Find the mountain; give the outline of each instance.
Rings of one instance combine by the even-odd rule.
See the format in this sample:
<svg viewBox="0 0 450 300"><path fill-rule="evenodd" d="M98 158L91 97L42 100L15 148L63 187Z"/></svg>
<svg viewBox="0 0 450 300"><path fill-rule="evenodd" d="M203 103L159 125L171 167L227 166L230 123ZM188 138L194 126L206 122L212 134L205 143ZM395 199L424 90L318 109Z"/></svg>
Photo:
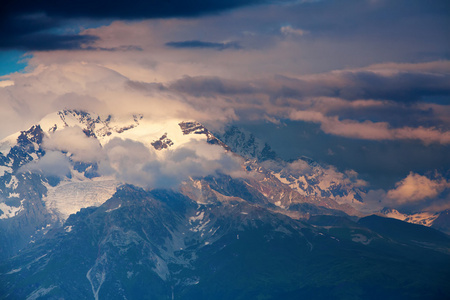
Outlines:
<svg viewBox="0 0 450 300"><path fill-rule="evenodd" d="M162 190L147 191L131 186L122 186L109 201L98 207L87 208L69 217L63 227L53 229L42 239L0 267L0 278L4 285L2 293L4 299L61 299L296 299L300 298L319 299L440 299L450 296L448 285L450 238L444 234L429 228L375 216L364 218L356 223L345 217L329 216L317 216L306 222L294 219L240 199L214 199L207 204L200 204L179 193ZM386 229L390 222L395 222L393 233Z"/></svg>
<svg viewBox="0 0 450 300"><path fill-rule="evenodd" d="M255 159L261 162L264 161L277 159L276 153L272 150L268 144L255 137L252 133L246 131L235 126L230 126L222 133L218 133L217 136L235 152L244 157L248 159Z"/></svg>
<svg viewBox="0 0 450 300"><path fill-rule="evenodd" d="M37 125L0 141L0 299L290 299L306 298L311 299L440 299L450 297L449 287L450 237L431 228L376 216L366 217L357 209L365 204L357 199L364 186L352 173L340 173L331 167L323 166L305 158L290 163L281 161L268 147L253 137L249 142L235 129L239 143L235 142L231 133L224 138L192 120L151 120L141 115L120 118L72 110L64 110L47 116Z"/></svg>
<svg viewBox="0 0 450 300"><path fill-rule="evenodd" d="M367 193L368 183L358 177L357 173L351 170L341 172L332 166L319 163L308 157L302 156L291 162L286 162L279 158L269 145L248 132L235 126L230 126L221 133L215 134L230 147L232 151L241 155L249 160L253 160L257 162L281 182L303 196L316 199L314 203L318 203L319 199L331 199L340 205L340 209L351 215L361 215L369 210L363 200ZM386 207L377 213L381 215L411 223L435 228L450 234L450 223L448 219L448 211L440 212L432 212L401 213L395 209ZM346 206L352 209L342 209Z"/></svg>
<svg viewBox="0 0 450 300"><path fill-rule="evenodd" d="M446 210L442 212L440 212L438 217L434 220L431 226L436 229L446 233L449 234L450 234L450 210Z"/></svg>
<svg viewBox="0 0 450 300"><path fill-rule="evenodd" d="M389 218L391 218L396 219L415 224L418 224L430 227L438 217L439 217L440 213L420 212L421 213L406 214L402 213L395 209L388 208L384 208L379 212L383 215Z"/></svg>
<svg viewBox="0 0 450 300"><path fill-rule="evenodd" d="M54 224L55 220L51 214L46 208L42 199L46 191L45 184L49 182L39 174L31 173L18 173L20 167L35 159L42 157L45 153L41 146L43 134L39 126L34 126L27 131L24 131L17 135L15 140L9 139L3 141L0 156L0 167L1 171L0 184L0 258L4 258L12 255L22 248L35 238L41 237L46 231L48 226ZM2 150L9 146L7 151Z"/></svg>
<svg viewBox="0 0 450 300"><path fill-rule="evenodd" d="M366 192L364 188L367 183L357 178L357 174L353 171L349 171L342 173L332 166L324 166L307 157L303 156L296 160L289 163L280 159L267 143L265 143L250 133L235 126L230 126L223 131L225 132L217 135L228 145L229 145L232 151L239 154L248 159L254 159L271 172L276 178L302 195L333 199L340 204L347 204L359 210L363 204L363 197Z"/></svg>
<svg viewBox="0 0 450 300"><path fill-rule="evenodd" d="M440 212L427 212L427 211L412 213L402 213L395 209L384 207L378 214L380 215L414 224L424 225L425 226L434 228L450 235L450 224L449 211L447 210Z"/></svg>
<svg viewBox="0 0 450 300"><path fill-rule="evenodd" d="M105 149L119 140L124 142L111 150L115 156L131 144L134 151L151 150L153 157L146 156L145 159L163 160L172 153L179 156L186 156L186 151L192 151L192 143L197 142L193 146L199 148L212 146L221 148L221 152L233 153L231 148L199 123L194 121L170 120L162 121L148 120L141 115L134 115L127 119L118 119L112 116L101 116L83 111L65 110L47 116L36 125L27 130L11 136L0 142L0 167L2 171L0 178L0 229L2 229L0 253L2 258L8 257L46 233L51 227L61 225L69 216L83 208L100 205L112 196L122 181L104 166ZM340 204L328 197L307 197L279 180L271 171L261 166L257 161L250 159L245 160L236 154L232 156L239 158L245 176L233 178L229 176L196 177L186 176L180 189L198 201L205 194L215 193L221 197L240 197L252 202L256 202L289 215L294 215L298 218L306 218L315 214L359 214L352 207ZM212 160L204 162L206 167L217 162ZM134 173L123 180L143 175ZM87 147L90 152L80 150L81 146ZM202 158L196 156L196 163L201 163ZM120 169L128 167L119 161ZM231 161L225 161L221 163L228 165ZM211 150L207 150L205 155L210 155ZM51 159L56 160L59 164L52 163ZM145 178L137 181L145 183ZM218 175L215 171L210 174ZM96 158L100 152L100 159Z"/></svg>

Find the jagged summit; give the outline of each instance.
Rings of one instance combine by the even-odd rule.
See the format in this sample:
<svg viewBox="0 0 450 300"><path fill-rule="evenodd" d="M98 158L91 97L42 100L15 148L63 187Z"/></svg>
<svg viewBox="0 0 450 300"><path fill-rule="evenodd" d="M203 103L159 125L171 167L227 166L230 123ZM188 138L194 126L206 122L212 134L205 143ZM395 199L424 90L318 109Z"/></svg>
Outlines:
<svg viewBox="0 0 450 300"><path fill-rule="evenodd" d="M395 209L389 208L384 208L380 211L380 215L404 221L411 223L418 224L430 227L439 216L441 214L437 213L425 212L412 213L408 214L402 213Z"/></svg>
<svg viewBox="0 0 450 300"><path fill-rule="evenodd" d="M224 147L225 151L230 149L220 141L198 122L177 120L157 121L149 120L140 114L117 118L111 115L103 117L94 113L78 110L62 110L45 116L39 123L27 130L16 133L0 141L0 219L8 219L18 216L26 211L27 203L27 184L33 184L32 188L41 195L46 207L47 212L59 219L66 219L71 213L75 213L81 208L93 205L98 206L108 199L114 192L120 182L110 177L100 174L98 164L94 161L83 161L65 146L70 141L80 137L72 136L78 131L68 130L76 128L80 129L80 134L95 140L102 148L115 138L137 142L142 144L151 150L159 150L176 149L192 141L199 141ZM47 174L40 171L41 166L48 169L53 173ZM61 165L53 166L55 158ZM52 151L52 158L44 156ZM64 168L68 168L65 174L60 174ZM54 142L54 136L58 136L58 141ZM156 151L158 155L165 155L160 151ZM55 157L55 150L61 153ZM48 217L42 216L41 222ZM63 159L67 156L68 162ZM71 166L66 166L69 161Z"/></svg>
<svg viewBox="0 0 450 300"><path fill-rule="evenodd" d="M104 117L89 112L77 110L63 110L58 112L47 115L44 119L39 122L40 126L47 135L68 127L80 127L86 136L97 138L102 146L106 145L112 139L118 137L122 139L130 139L142 143L149 148L151 147L158 150L167 149L174 149L192 140L206 140L207 143L220 145L229 151L228 146L219 140L201 124L195 121L188 121L172 119L162 121L149 119L141 114L135 114L128 117L118 117L111 115Z"/></svg>
<svg viewBox="0 0 450 300"><path fill-rule="evenodd" d="M219 145L223 147L225 149L231 152L231 148L226 144L220 140L201 124L199 122L193 121L189 121L191 122L180 122L179 125L184 135L193 134L195 134L206 135L207 139L207 143L215 145Z"/></svg>

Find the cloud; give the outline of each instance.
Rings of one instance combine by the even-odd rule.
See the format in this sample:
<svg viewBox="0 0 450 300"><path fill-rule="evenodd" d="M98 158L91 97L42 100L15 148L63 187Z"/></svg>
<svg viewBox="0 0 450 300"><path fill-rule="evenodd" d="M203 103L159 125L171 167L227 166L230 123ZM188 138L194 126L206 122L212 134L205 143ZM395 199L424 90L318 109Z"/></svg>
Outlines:
<svg viewBox="0 0 450 300"><path fill-rule="evenodd" d="M396 1L296 1L270 2L265 0L172 2L77 1L70 3L24 1L9 1L2 6L0 22L0 49L21 49L33 52L26 71L3 77L0 92L0 137L28 128L49 113L65 108L84 109L103 114L125 115L142 112L148 119L190 118L218 128L229 122L254 120L282 124L286 122L306 124L318 135L337 143L358 145L352 153L360 152L359 165L369 165L366 154L373 158L375 152L384 153L383 144L375 141L390 141L393 148L401 144L403 151L397 150L395 157L383 158L377 154L396 181L410 170L403 162L403 154L410 146L420 150L408 163L438 150L441 158L450 144L450 66L448 44L449 1L400 0ZM172 162L157 163L154 154L137 145L122 142L110 145L103 153L109 160L99 159L102 170L142 185L172 185L188 175L181 170L188 170L194 174L203 174L197 167L205 168L208 174L235 164L226 155L208 157L189 148L170 153ZM97 161L98 157L86 154L97 147L75 129L72 136L79 142L73 145L56 136L49 149L70 151L73 159ZM291 141L282 147L296 149L295 159L301 154ZM301 162L290 166L301 172L307 172ZM328 147L333 150L335 160L341 159L343 151ZM132 158L133 153L148 164L140 164ZM420 170L413 170L422 174L427 169L422 159ZM290 139L299 133L292 131Z"/></svg>
<svg viewBox="0 0 450 300"><path fill-rule="evenodd" d="M220 95L227 95L227 96L247 94L255 94L259 92L257 88L251 86L249 82L225 79L215 76L198 76L194 77L188 76L184 76L184 77L170 83L166 88L197 97L214 97Z"/></svg>
<svg viewBox="0 0 450 300"><path fill-rule="evenodd" d="M356 88L359 81L348 80L359 76L356 74L372 72L387 82L389 77L396 83L395 74L409 72L412 78L417 74L432 74L427 76L445 78L450 68L450 62L419 64L394 64L369 66L361 70L334 71L322 74L305 75L296 77L276 76L271 78L239 79L229 79L217 76L184 76L180 78L161 82L132 80L123 74L116 71L112 61L114 57L104 56L103 65L91 62L38 65L32 72L11 74L9 80L15 84L0 88L1 118L9 126L0 126L0 132L8 130L3 136L32 125L48 113L65 108L84 109L105 114L126 114L141 113L152 118L173 118L186 117L217 126L236 119L271 120L277 122L283 119L299 120L319 124L321 129L326 133L349 138L372 140L419 140L426 144L436 143L445 145L450 143L450 106L443 104L423 102L419 99L412 104L388 98L384 100L364 99L348 99L340 96L339 88L347 89L352 86L356 89L368 90L366 85ZM441 84L436 82L436 87L422 97L442 94L446 85L444 79ZM419 88L420 84L415 80L403 86L399 84L397 94L401 94L403 89L408 90L410 85ZM124 65L128 65L127 74L135 69L135 63L124 60ZM157 65L155 73L170 67ZM377 87L376 80L372 89Z"/></svg>
<svg viewBox="0 0 450 300"><path fill-rule="evenodd" d="M26 12L17 15L15 11L8 15L8 6L2 14L3 18L0 22L0 33L2 37L0 41L0 50L22 50L27 51L31 50L44 51L58 49L70 50L71 49L79 49L94 42L98 37L90 35L80 35L76 33L68 33L56 34L54 29L62 26L64 19L57 17L50 17L41 11L35 11L34 13Z"/></svg>
<svg viewBox="0 0 450 300"><path fill-rule="evenodd" d="M79 127L67 127L50 134L49 136L44 138L43 143L44 149L54 151L56 150L70 153L70 157L73 161L91 163L100 161L103 156L103 152L97 139L93 137L88 137L84 131Z"/></svg>
<svg viewBox="0 0 450 300"><path fill-rule="evenodd" d="M444 131L434 128L427 128L420 126L416 128L407 127L397 128L391 128L387 122L373 122L369 120L361 122L353 120L341 120L337 117L328 117L319 112L313 111L294 111L288 116L293 120L301 120L303 121L317 123L321 125L321 129L326 133L332 134L345 137L370 140L388 140L415 139L420 140L426 144L437 143L445 145L450 143L450 131Z"/></svg>
<svg viewBox="0 0 450 300"><path fill-rule="evenodd" d="M363 196L363 200L365 204L365 205L361 207L363 213L371 214L375 212L379 212L381 210L386 206L392 206L392 202L386 203L386 191L382 189L371 189L364 195Z"/></svg>
<svg viewBox="0 0 450 300"><path fill-rule="evenodd" d="M140 113L151 119L189 118L201 121L214 119L223 122L235 118L233 109L229 107L224 108L208 105L204 101L198 102L189 102L180 95L166 90L157 84L133 82L126 77L109 68L89 63L68 63L64 64L40 65L30 72L25 74L17 73L10 76L14 84L0 89L0 123L0 134L2 138L17 131L26 129L40 121L45 115L61 109L82 109L95 112L104 115L112 114L118 116Z"/></svg>
<svg viewBox="0 0 450 300"><path fill-rule="evenodd" d="M275 122L284 119L298 120L320 124L322 130L326 133L351 138L371 140L419 140L426 144L436 143L445 145L450 143L450 107L444 104L417 102L413 104L387 100L359 99L351 100L337 96L331 97L339 87L358 85L341 74L353 73L376 72L385 79L407 69L411 70L410 78L417 72L433 74L437 77L444 77L450 66L450 62L401 65L381 65L369 66L362 71L334 71L323 74L304 75L297 78L279 76L249 80L229 79L216 76L185 76L175 80L162 82L144 81L136 81L114 70L113 66L106 67L98 64L84 62L80 63L69 62L64 64L39 65L31 72L24 74L17 73L10 75L10 81L15 83L0 89L1 118L8 126L0 126L0 132L10 129L5 135L30 126L47 114L63 108L84 109L105 114L127 114L140 113L153 118L171 118L188 116L201 122L212 123L219 127L224 123L238 119L269 119ZM435 91L428 94L439 94L444 84ZM110 64L110 58L105 56L103 64ZM135 69L133 62L129 66L129 71ZM419 86L414 80L410 85ZM400 84L398 93L402 93Z"/></svg>
<svg viewBox="0 0 450 300"><path fill-rule="evenodd" d="M70 163L68 158L62 153L58 151L47 151L43 157L38 160L34 160L20 168L19 172L28 172L26 171L42 173L47 176L54 176L62 178L70 174Z"/></svg>
<svg viewBox="0 0 450 300"><path fill-rule="evenodd" d="M300 174L310 174L313 170L311 166L305 161L301 159L300 159L293 162L288 165L288 169L290 169L290 171L298 172Z"/></svg>
<svg viewBox="0 0 450 300"><path fill-rule="evenodd" d="M317 124L328 134L359 139L382 140L418 140L428 144L433 143L448 144L450 123L448 99L450 92L450 62L442 55L432 61L418 56L420 52L446 51L441 31L445 6L442 1L427 5L419 1L405 11L398 3L386 2L376 8L365 1L344 0L339 2L327 1L264 5L232 10L219 14L203 15L222 10L225 6L239 7L256 2L209 3L185 13L196 18L174 18L105 23L86 23L96 28L78 28L73 18L68 30L52 30L64 22L56 16L114 16L135 18L135 13L158 14L159 7L150 12L119 11L120 1L111 3L110 11L84 12L81 3L76 3L69 13L57 5L41 13L34 13L38 4L30 4L30 10L13 5L4 11L18 12L36 23L36 34L49 31L96 38L75 51L39 51L33 53L27 73L11 75L7 78L15 84L0 89L0 120L8 126L0 126L1 137L30 126L48 113L63 108L83 108L101 113L140 113L156 118L187 116L205 123L223 124L235 120L270 120L276 124L290 118ZM293 34L299 29L315 33L298 39L280 37L280 27L286 33ZM240 51L197 51L202 48L219 49L234 45L230 42L213 41L239 41ZM405 28L397 17L383 15L389 8L414 28ZM418 22L428 20L423 11L434 17L432 22ZM410 40L413 31L420 36ZM422 36L426 42L415 43Z"/></svg>
<svg viewBox="0 0 450 300"><path fill-rule="evenodd" d="M153 174L143 170L143 166L147 163L156 159L156 156L151 153L148 148L141 143L130 140L123 140L118 138L117 137L104 146L104 158L99 165L99 170L101 174L108 175L114 175L119 180L141 186L146 186L153 181Z"/></svg>
<svg viewBox="0 0 450 300"><path fill-rule="evenodd" d="M365 205L364 212L369 213L378 212L384 208L393 208L398 210L403 213L414 213L426 211L429 212L440 212L450 207L450 182L443 176L437 172L430 176L430 174L426 176L414 172L410 172L406 177L396 183L394 188L387 191L383 189L371 189L363 196Z"/></svg>
<svg viewBox="0 0 450 300"><path fill-rule="evenodd" d="M395 189L389 190L387 193L387 198L391 200L396 204L399 205L423 201L429 199L434 198L438 196L446 189L450 188L450 183L443 177L439 176L435 179L431 179L425 176L410 172L408 176L396 184Z"/></svg>
<svg viewBox="0 0 450 300"><path fill-rule="evenodd" d="M74 92L69 92L57 97L54 101L52 106L57 110L67 109L78 110L92 111L94 112L98 111L100 112L105 110L105 104L100 101L96 98L92 96L86 95L81 95Z"/></svg>
<svg viewBox="0 0 450 300"><path fill-rule="evenodd" d="M228 1L222 0L218 1L206 0L197 0L188 4L185 2L177 0L170 3L159 2L155 0L131 2L123 0L110 1L102 0L95 1L95 5L86 0L79 1L69 6L65 4L47 0L37 3L33 1L24 1L20 3L9 3L3 7L3 13L11 15L24 14L30 14L38 12L44 12L49 15L59 16L68 18L73 17L107 18L130 19L154 18L199 16L203 14L214 13L233 8L264 3L268 3L268 1L249 0L234 0Z"/></svg>
<svg viewBox="0 0 450 300"><path fill-rule="evenodd" d="M242 47L236 42L225 42L221 43L213 42L207 42L196 40L192 40L188 41L168 42L165 45L169 47L182 49L185 48L189 48L210 49L222 50L229 49L241 49Z"/></svg>
<svg viewBox="0 0 450 300"><path fill-rule="evenodd" d="M278 97L334 97L350 101L361 100L387 100L402 103L412 103L420 101L428 101L436 96L448 97L450 90L450 60L426 63L410 64L383 64L371 65L361 68L337 70L320 74L292 77L279 76L272 84L273 88L278 88Z"/></svg>
<svg viewBox="0 0 450 300"><path fill-rule="evenodd" d="M282 26L280 29L280 31L282 34L288 36L286 35L302 36L308 33L309 32L301 29L296 29L289 25L285 26Z"/></svg>
<svg viewBox="0 0 450 300"><path fill-rule="evenodd" d="M95 36L64 33L57 33L61 28L68 27L78 19L104 20L118 19L127 20L152 18L192 17L224 11L239 7L268 3L266 0L240 0L224 1L198 0L193 2L177 1L166 2L156 1L131 1L118 0L114 1L98 0L94 2L83 0L75 2L69 5L47 0L48 1L22 1L18 3L13 2L5 3L2 7L0 26L0 34L2 38L0 42L0 49L12 49L45 51L50 50L58 50L82 49L99 38Z"/></svg>
<svg viewBox="0 0 450 300"><path fill-rule="evenodd" d="M235 177L241 177L246 176L243 166L243 159L231 153L227 153L222 146L208 144L204 141L192 141L184 144L179 148L166 150L158 153L152 148L148 148L140 142L127 139L114 138L102 148L95 138L86 136L79 127L66 127L44 138L43 146L46 151L44 156L23 166L19 171L24 172L28 171L41 173L47 176L55 176L61 178L70 175L72 162L96 163L98 167L98 173L102 176L111 176L122 182L132 184L151 189L158 188L177 188L180 183L191 178L202 177L210 175L225 174Z"/></svg>
<svg viewBox="0 0 450 300"><path fill-rule="evenodd" d="M0 81L0 88L1 88L14 85L14 81L8 80L2 80L4 81Z"/></svg>
<svg viewBox="0 0 450 300"><path fill-rule="evenodd" d="M0 50L11 50L9 49L28 51L45 51L58 49L61 50L82 49L91 44L99 37L83 35L85 36L75 35L61 35L40 33L38 34L34 34L30 36L8 36L1 40L0 45Z"/></svg>
<svg viewBox="0 0 450 300"><path fill-rule="evenodd" d="M243 163L240 158L225 152L223 148L219 146L207 144L203 142L193 142L186 144L181 148L166 151L162 156L147 148L141 143L129 140L123 140L116 138L107 143L104 148L105 152L105 159L100 163L99 168L100 172L105 175L113 175L119 180L141 186L147 188L175 188L183 181L193 177L200 177L222 173L234 176L242 176L243 173L241 165Z"/></svg>

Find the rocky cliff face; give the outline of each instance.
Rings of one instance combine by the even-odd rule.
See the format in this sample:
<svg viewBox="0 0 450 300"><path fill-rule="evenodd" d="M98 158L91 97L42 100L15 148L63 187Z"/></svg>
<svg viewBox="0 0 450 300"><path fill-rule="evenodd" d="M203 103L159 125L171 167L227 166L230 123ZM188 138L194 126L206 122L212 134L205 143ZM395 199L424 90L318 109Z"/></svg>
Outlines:
<svg viewBox="0 0 450 300"><path fill-rule="evenodd" d="M5 141L2 147L9 146L8 150L1 154L0 168L3 172L0 175L0 258L3 259L16 253L32 241L41 237L56 221L47 210L42 200L42 196L46 194L46 189L45 184L49 181L40 174L25 172L20 172L20 168L30 162L43 156L45 152L41 146L42 144L43 133L40 126L33 126L29 130L21 132L16 139L9 143Z"/></svg>

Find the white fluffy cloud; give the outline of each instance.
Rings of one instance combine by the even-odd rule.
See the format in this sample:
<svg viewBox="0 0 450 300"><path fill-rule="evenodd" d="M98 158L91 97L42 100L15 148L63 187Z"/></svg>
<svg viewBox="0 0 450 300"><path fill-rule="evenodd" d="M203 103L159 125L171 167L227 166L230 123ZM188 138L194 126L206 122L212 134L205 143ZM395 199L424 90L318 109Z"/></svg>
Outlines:
<svg viewBox="0 0 450 300"><path fill-rule="evenodd" d="M394 201L394 203L399 204L404 204L418 202L437 197L439 195L446 189L450 188L450 183L445 178L439 177L435 179L431 179L425 176L410 172L408 176L396 184L396 188L388 191L387 194L387 198Z"/></svg>
<svg viewBox="0 0 450 300"><path fill-rule="evenodd" d="M43 174L47 176L54 176L62 178L70 174L70 163L68 158L62 153L58 151L47 151L45 155L41 159L33 161L21 167L20 172L25 172L29 171Z"/></svg>
<svg viewBox="0 0 450 300"><path fill-rule="evenodd" d="M71 165L70 160L77 162L96 163L98 167L98 173L102 176L111 176L119 181L136 185L146 188L176 188L181 182L193 177L202 177L210 175L225 174L235 177L247 176L243 169L243 158L227 152L221 146L208 144L204 141L191 141L175 149L168 149L158 153L152 148L148 148L140 142L127 139L115 138L109 141L103 148L95 138L89 137L78 127L67 127L51 134L44 139L45 154L41 159L30 162L21 168L22 173L28 171L41 173L47 176L56 176L62 178L70 175Z"/></svg>
<svg viewBox="0 0 450 300"><path fill-rule="evenodd" d="M192 177L201 177L209 175L214 175L218 172L234 176L240 176L244 174L242 170L242 162L240 158L224 151L222 147L214 145L210 145L203 142L193 142L183 145L183 147L173 150L168 149L164 155L158 156L155 151L146 147L142 144L134 141L115 138L104 146L105 159L100 162L99 170L102 174L115 176L118 180L148 188L167 188L176 187L179 183Z"/></svg>
<svg viewBox="0 0 450 300"><path fill-rule="evenodd" d="M103 152L101 146L96 138L86 136L80 127L67 127L57 131L44 138L43 144L45 149L55 151L57 150L69 153L72 160L82 162L91 163L96 162L101 160L103 156Z"/></svg>

